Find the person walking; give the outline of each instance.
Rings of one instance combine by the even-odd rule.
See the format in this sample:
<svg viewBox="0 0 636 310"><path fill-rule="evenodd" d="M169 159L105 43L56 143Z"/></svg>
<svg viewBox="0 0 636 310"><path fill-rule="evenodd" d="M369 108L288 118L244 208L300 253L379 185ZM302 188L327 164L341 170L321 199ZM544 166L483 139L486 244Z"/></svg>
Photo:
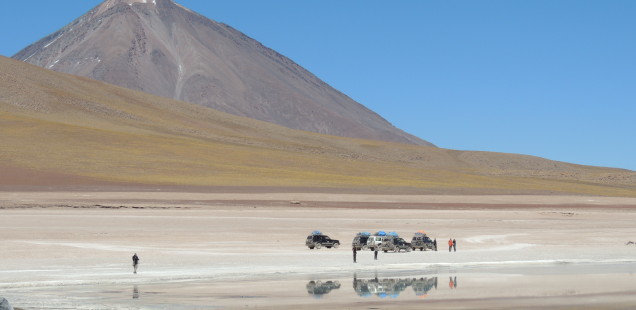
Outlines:
<svg viewBox="0 0 636 310"><path fill-rule="evenodd" d="M456 241L454 238L452 242L453 244L453 251L456 252Z"/></svg>
<svg viewBox="0 0 636 310"><path fill-rule="evenodd" d="M357 261L356 262L357 254L357 250L355 246L354 245L352 250L353 252L353 262L356 263Z"/></svg>
<svg viewBox="0 0 636 310"><path fill-rule="evenodd" d="M449 239L448 243L449 249L449 251L450 253L453 247L453 240L451 239Z"/></svg>
<svg viewBox="0 0 636 310"><path fill-rule="evenodd" d="M134 274L138 273L137 272L138 264L140 259L139 258L136 253L135 253L132 258L134 270Z"/></svg>

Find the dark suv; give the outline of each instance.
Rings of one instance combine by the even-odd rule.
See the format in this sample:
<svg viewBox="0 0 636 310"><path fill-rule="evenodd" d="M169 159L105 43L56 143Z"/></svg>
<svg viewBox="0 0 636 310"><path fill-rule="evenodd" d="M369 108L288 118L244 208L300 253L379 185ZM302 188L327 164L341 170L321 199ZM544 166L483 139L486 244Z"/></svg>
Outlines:
<svg viewBox="0 0 636 310"><path fill-rule="evenodd" d="M324 246L324 247L329 248L338 248L340 244L339 240L331 239L329 236L321 234L312 234L307 237L306 241L306 245L310 249L315 249L313 248L319 249Z"/></svg>
<svg viewBox="0 0 636 310"><path fill-rule="evenodd" d="M412 248L411 249L411 244L407 242L402 238L393 236L389 236L381 243L380 248L381 250L385 252L385 253L389 251L398 252L401 250L405 250L406 252L410 252Z"/></svg>
<svg viewBox="0 0 636 310"><path fill-rule="evenodd" d="M355 250L366 250L368 249L367 242L371 234L366 232L362 232L357 234L354 238L352 242L352 247L357 249Z"/></svg>
<svg viewBox="0 0 636 310"><path fill-rule="evenodd" d="M411 246L413 250L420 249L420 251L425 251L430 250L437 251L437 244L436 239L434 240L430 239L425 233L421 233L417 232L413 237L411 242Z"/></svg>

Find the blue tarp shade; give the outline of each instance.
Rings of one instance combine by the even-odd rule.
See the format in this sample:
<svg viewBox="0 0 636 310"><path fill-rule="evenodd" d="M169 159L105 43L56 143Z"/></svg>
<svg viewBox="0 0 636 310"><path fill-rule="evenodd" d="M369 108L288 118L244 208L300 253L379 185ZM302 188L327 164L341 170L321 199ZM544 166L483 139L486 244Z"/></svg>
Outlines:
<svg viewBox="0 0 636 310"><path fill-rule="evenodd" d="M382 231L379 231L375 234L378 236L386 236L386 232Z"/></svg>
<svg viewBox="0 0 636 310"><path fill-rule="evenodd" d="M390 232L386 235L397 237L399 236L397 232Z"/></svg>
<svg viewBox="0 0 636 310"><path fill-rule="evenodd" d="M322 232L318 230L314 230L313 232L312 230L312 235L321 235L322 233Z"/></svg>

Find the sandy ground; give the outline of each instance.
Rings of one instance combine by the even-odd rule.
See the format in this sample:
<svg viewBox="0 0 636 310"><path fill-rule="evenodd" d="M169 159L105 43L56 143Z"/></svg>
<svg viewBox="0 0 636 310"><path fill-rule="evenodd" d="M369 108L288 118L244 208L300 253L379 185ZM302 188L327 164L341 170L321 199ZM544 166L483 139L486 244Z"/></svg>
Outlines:
<svg viewBox="0 0 636 310"><path fill-rule="evenodd" d="M0 192L0 295L21 309L206 309L229 308L401 309L530 308L582 308L629 309L636 306L636 245L625 245L629 241L636 241L636 199L622 198L528 196L410 196L323 194L242 194L135 192ZM357 231L395 231L408 240L416 230L425 230L441 244L438 252L380 253L377 262L371 252L358 252L358 263L353 264L350 243ZM304 244L305 237L316 228L343 243L339 249L309 250ZM387 283L404 283L398 298L381 298L381 292L364 297L359 292L361 282L376 287L383 285L383 292L395 295L396 290L387 290ZM309 293L312 281L340 283L324 294ZM415 289L422 281L435 279L437 286L422 296ZM135 251L141 258L139 273L133 275L130 259ZM449 238L456 238L458 245L457 252L448 252L444 245ZM457 282L457 287L448 286L450 279Z"/></svg>

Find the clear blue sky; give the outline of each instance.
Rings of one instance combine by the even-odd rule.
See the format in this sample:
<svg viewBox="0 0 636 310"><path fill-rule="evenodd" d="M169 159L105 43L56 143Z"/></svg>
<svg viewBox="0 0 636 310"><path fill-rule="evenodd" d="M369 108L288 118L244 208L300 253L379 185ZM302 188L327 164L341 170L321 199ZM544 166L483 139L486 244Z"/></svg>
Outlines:
<svg viewBox="0 0 636 310"><path fill-rule="evenodd" d="M229 1L181 0L177 2L214 20L226 23L295 61L334 87L378 113L398 127L444 148L527 154L579 164L636 169L636 5L636 1L536 0L440 1L319 0L233 0ZM0 54L10 56L29 44L62 27L100 3L101 0L32 0L28 1L3 1L0 16L1 45Z"/></svg>

